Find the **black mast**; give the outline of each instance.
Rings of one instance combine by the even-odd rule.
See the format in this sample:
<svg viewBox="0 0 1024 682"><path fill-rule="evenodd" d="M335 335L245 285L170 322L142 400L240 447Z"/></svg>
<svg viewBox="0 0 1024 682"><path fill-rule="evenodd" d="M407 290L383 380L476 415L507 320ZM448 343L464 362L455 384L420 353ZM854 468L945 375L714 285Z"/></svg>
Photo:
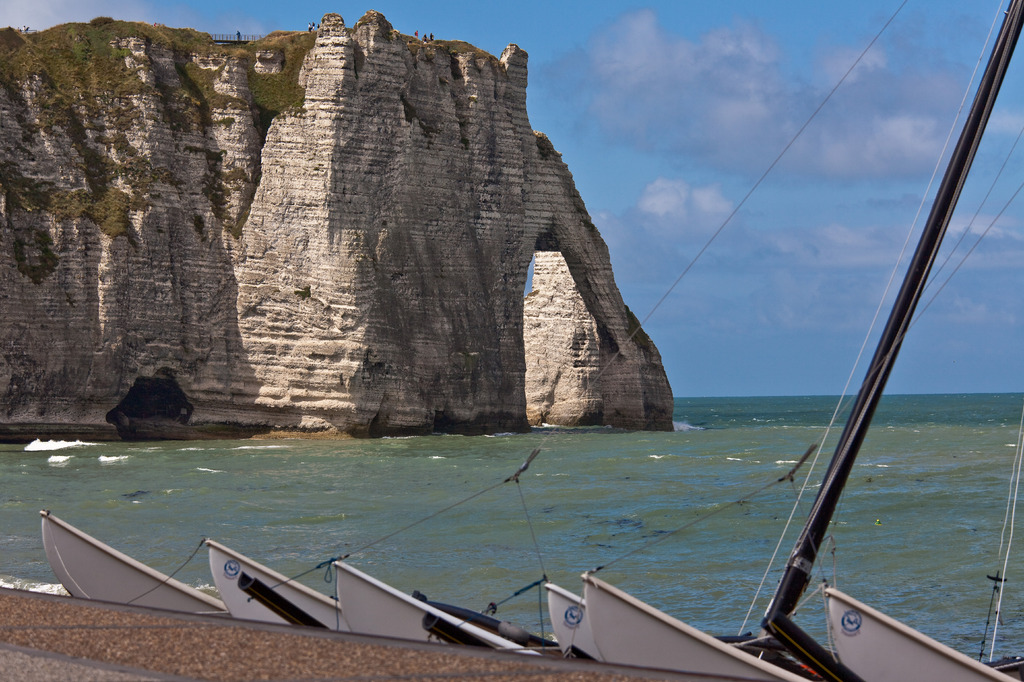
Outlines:
<svg viewBox="0 0 1024 682"><path fill-rule="evenodd" d="M828 680L859 680L857 676L836 663L832 655L803 632L789 618L808 584L814 561L856 457L862 444L933 264L975 155L1024 21L1024 0L1012 0L967 119L945 173L913 258L850 415L837 445L807 521L787 564L784 574L761 625L793 653Z"/></svg>

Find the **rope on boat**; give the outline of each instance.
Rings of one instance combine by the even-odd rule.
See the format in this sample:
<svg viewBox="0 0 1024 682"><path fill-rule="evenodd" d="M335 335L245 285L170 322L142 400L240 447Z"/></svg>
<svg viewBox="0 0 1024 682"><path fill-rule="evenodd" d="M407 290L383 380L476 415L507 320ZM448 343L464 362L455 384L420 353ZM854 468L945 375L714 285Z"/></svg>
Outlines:
<svg viewBox="0 0 1024 682"><path fill-rule="evenodd" d="M511 481L518 483L520 474L524 472L540 452L539 446L532 452L524 463L519 467L515 473L499 482L463 499L449 505L425 517L411 523L377 539L350 551L339 559L344 560L357 553L367 549L386 540L449 511L454 508L479 497Z"/></svg>
<svg viewBox="0 0 1024 682"><path fill-rule="evenodd" d="M541 578L517 590L503 600L496 602L490 602L486 608L482 613L492 615L496 613L499 606L509 601L534 588L542 585L548 582L548 577L544 574Z"/></svg>
<svg viewBox="0 0 1024 682"><path fill-rule="evenodd" d="M765 484L740 498L724 505L677 528L661 535L656 539L632 550L597 567L588 571L587 574L594 574L618 562L650 548L691 527L735 506L746 503L755 496L776 485L783 482L793 482L796 471L803 465L813 452L818 449L818 444L812 444L787 473L777 479Z"/></svg>
<svg viewBox="0 0 1024 682"><path fill-rule="evenodd" d="M532 588L547 582L540 549L519 483L519 477L526 470L541 451L540 447L534 449L514 473L501 481L392 532L348 552L342 556L337 556L326 559L310 569L294 575L269 587L271 591L286 583L293 581L317 570L325 568L323 579L326 584L334 581L334 562L341 561L429 520L434 518L487 493L509 482L515 482L521 501L541 568L543 578L519 590L509 597L497 603L490 602L494 608Z"/></svg>
<svg viewBox="0 0 1024 682"><path fill-rule="evenodd" d="M522 504L523 513L526 520L542 574L542 579L531 584L519 590L502 602L496 604L492 602L495 612L498 605L548 581L541 551L519 480L520 474L524 472L540 451L537 447L516 473L505 481L514 480L519 497ZM542 591L538 589L538 614L541 627L541 637L545 638L544 625L545 620L543 606Z"/></svg>
<svg viewBox="0 0 1024 682"><path fill-rule="evenodd" d="M988 629L991 623L992 619L993 606L995 605L997 596L1000 592L1001 585L1006 580L1000 577L1000 573L997 569L996 576L987 575L988 579L993 581L993 591L990 600L990 604L987 619L978 657L979 662L983 660L985 647L988 634ZM993 631L993 647L995 642L995 634Z"/></svg>
<svg viewBox="0 0 1024 682"><path fill-rule="evenodd" d="M164 579L148 590L134 597L125 603L129 605L153 592L166 584L192 560L204 545L206 538L202 538L196 548L182 564Z"/></svg>

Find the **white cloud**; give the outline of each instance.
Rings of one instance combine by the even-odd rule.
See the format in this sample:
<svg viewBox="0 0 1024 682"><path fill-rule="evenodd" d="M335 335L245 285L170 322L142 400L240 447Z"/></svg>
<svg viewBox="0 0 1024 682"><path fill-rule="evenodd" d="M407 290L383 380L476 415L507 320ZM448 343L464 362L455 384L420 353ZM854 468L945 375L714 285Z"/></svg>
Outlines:
<svg viewBox="0 0 1024 682"><path fill-rule="evenodd" d="M997 109L993 112L987 128L987 132L992 133L1001 133L1017 136L1024 128L1024 112L1018 109L1014 110Z"/></svg>
<svg viewBox="0 0 1024 682"><path fill-rule="evenodd" d="M731 202L722 195L720 187L716 185L695 187L683 180L659 177L646 186L637 203L637 207L641 212L660 217L668 217L681 222L696 216L703 222L719 220L727 216L732 207Z"/></svg>
<svg viewBox="0 0 1024 682"><path fill-rule="evenodd" d="M821 85L830 88L846 75L846 83L857 82L867 77L873 72L882 71L888 68L888 57L884 49L879 46L875 46L862 56L856 66L850 69L862 52L859 48L839 46L831 48L820 56L816 64L821 74Z"/></svg>
<svg viewBox="0 0 1024 682"><path fill-rule="evenodd" d="M667 157L684 157L714 168L752 174L762 171L806 120L861 51L842 44L821 55L820 84L811 85L783 72L785 57L776 40L755 25L742 23L709 31L694 41L666 31L654 10L642 10L624 15L616 24L594 37L583 56L573 55L573 65L559 70L563 78L573 79L582 102L577 111L584 112L608 140ZM897 60L880 44L868 52L836 95L792 149L783 167L786 172L821 178L888 178L929 171L934 163L965 84L951 74L945 62L935 63L923 58L911 59L913 45L899 44Z"/></svg>

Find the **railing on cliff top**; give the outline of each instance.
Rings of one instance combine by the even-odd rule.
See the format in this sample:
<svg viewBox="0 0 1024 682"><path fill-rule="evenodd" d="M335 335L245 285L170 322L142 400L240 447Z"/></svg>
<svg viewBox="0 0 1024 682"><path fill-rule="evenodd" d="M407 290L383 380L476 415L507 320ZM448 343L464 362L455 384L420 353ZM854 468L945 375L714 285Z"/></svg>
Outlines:
<svg viewBox="0 0 1024 682"><path fill-rule="evenodd" d="M210 34L214 42L222 44L229 44L255 42L265 37L263 34L241 34L239 31L234 34Z"/></svg>

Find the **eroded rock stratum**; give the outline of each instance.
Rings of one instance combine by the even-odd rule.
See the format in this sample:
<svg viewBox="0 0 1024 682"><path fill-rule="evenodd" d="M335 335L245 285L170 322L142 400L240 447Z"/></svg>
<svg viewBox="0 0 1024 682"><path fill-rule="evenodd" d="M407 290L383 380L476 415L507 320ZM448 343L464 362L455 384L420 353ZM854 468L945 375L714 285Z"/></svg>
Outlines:
<svg viewBox="0 0 1024 682"><path fill-rule="evenodd" d="M26 36L0 30L0 334L0 423L103 425L134 387L172 384L190 410L152 408L175 422L377 435L522 430L530 423L603 424L639 429L671 429L671 393L657 350L622 302L605 247L557 150L530 126L526 108L527 54L512 44L497 58L457 41L422 42L397 32L381 14L370 11L351 28L336 14L325 15L316 33L279 33L246 47L215 46L205 33L99 19ZM536 255L534 291L523 301L529 266Z"/></svg>

